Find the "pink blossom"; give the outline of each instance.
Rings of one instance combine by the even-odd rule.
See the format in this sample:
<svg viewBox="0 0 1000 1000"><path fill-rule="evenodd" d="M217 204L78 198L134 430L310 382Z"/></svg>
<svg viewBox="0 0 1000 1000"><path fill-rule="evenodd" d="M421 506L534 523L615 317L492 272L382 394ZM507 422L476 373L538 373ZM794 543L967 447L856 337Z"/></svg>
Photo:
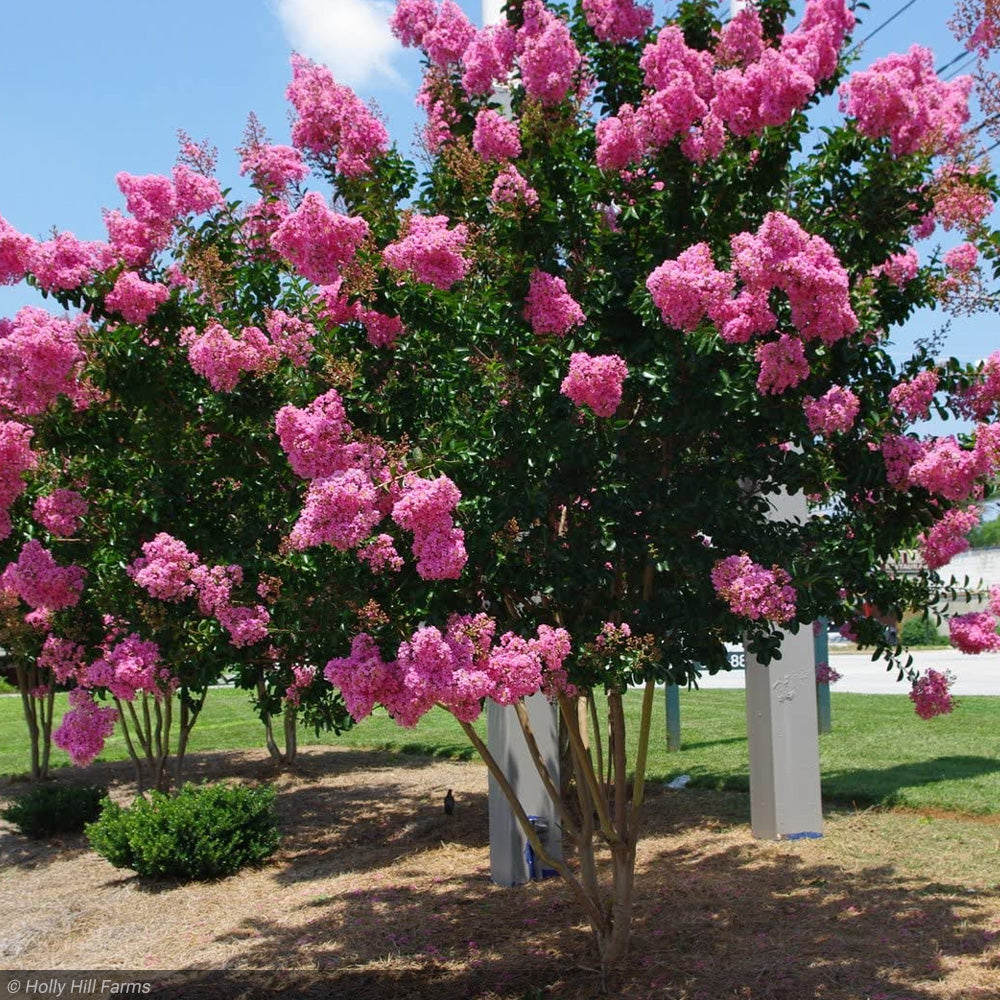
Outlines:
<svg viewBox="0 0 1000 1000"><path fill-rule="evenodd" d="M86 325L82 319L74 320L55 316L40 308L27 306L19 310L12 323L0 322L0 413L5 409L16 414L33 415L45 412L61 394L81 404L84 400L78 376L86 356L79 342Z"/></svg>
<svg viewBox="0 0 1000 1000"><path fill-rule="evenodd" d="M941 153L956 146L962 135L962 130L969 117L968 100L972 85L972 77L962 76L949 83L939 80L934 71L934 58L931 50L914 45L906 55L894 54L874 62L868 70L855 72L840 89L842 110L856 119L859 132L871 138L889 137L893 156L901 156L916 153Z"/></svg>
<svg viewBox="0 0 1000 1000"><path fill-rule="evenodd" d="M660 30L654 42L645 47L640 62L640 67L643 71L645 85L653 91L667 90L678 78L687 77L691 82L695 93L705 101L711 97L713 89L713 59L711 53L691 48L687 44L682 30L677 24L669 24Z"/></svg>
<svg viewBox="0 0 1000 1000"><path fill-rule="evenodd" d="M30 236L21 233L0 216L0 285L16 284L24 278L29 267L34 240Z"/></svg>
<svg viewBox="0 0 1000 1000"><path fill-rule="evenodd" d="M431 64L444 68L459 63L465 51L474 38L477 32L460 7L451 0L443 0L432 26L423 32L420 45L426 53Z"/></svg>
<svg viewBox="0 0 1000 1000"><path fill-rule="evenodd" d="M243 583L243 571L240 565L215 565L210 567L203 564L191 564L189 571L190 589L185 588L185 596L189 596L192 591L197 593L199 610L203 615L219 617L223 610L231 606L231 597L233 588ZM197 563L197 555L193 559Z"/></svg>
<svg viewBox="0 0 1000 1000"><path fill-rule="evenodd" d="M179 217L202 214L225 204L223 196L217 179L197 172L185 165L181 164L173 167L172 174L176 200L176 212Z"/></svg>
<svg viewBox="0 0 1000 1000"><path fill-rule="evenodd" d="M982 421L991 414L1000 398L1000 350L990 355L983 364L982 369L975 381L963 392L956 397L956 404L963 415Z"/></svg>
<svg viewBox="0 0 1000 1000"><path fill-rule="evenodd" d="M783 37L781 43L782 52L792 58L798 66L810 75L817 85L833 75L837 67L838 55L847 35L855 25L855 17L845 0L809 0L801 23L796 29Z"/></svg>
<svg viewBox="0 0 1000 1000"><path fill-rule="evenodd" d="M948 164L937 170L932 190L934 207L931 219L932 228L934 219L940 222L945 230L958 229L968 234L977 230L993 209L993 199L988 189L981 182L977 183L978 168L974 166L963 168L953 164Z"/></svg>
<svg viewBox="0 0 1000 1000"><path fill-rule="evenodd" d="M97 757L114 728L119 715L115 708L98 706L91 692L84 688L76 688L69 693L70 710L65 713L60 724L52 734L53 743L68 753L73 764L77 766L87 766Z"/></svg>
<svg viewBox="0 0 1000 1000"><path fill-rule="evenodd" d="M726 137L724 123L711 109L703 118L700 124L693 127L687 136L681 141L681 150L683 154L695 163L702 163L719 156L725 147Z"/></svg>
<svg viewBox="0 0 1000 1000"><path fill-rule="evenodd" d="M949 249L944 255L943 262L946 268L959 275L968 275L978 266L979 252L975 245L965 242Z"/></svg>
<svg viewBox="0 0 1000 1000"><path fill-rule="evenodd" d="M191 572L200 562L198 555L188 549L182 541L167 533L161 531L150 541L142 545L143 554L127 567L127 573L137 585L147 591L151 597L170 602L179 602L196 593L191 580Z"/></svg>
<svg viewBox="0 0 1000 1000"><path fill-rule="evenodd" d="M300 550L323 544L330 544L341 550L354 548L371 534L372 528L381 520L376 487L369 476L357 468L351 468L311 481L303 509L289 537L292 546Z"/></svg>
<svg viewBox="0 0 1000 1000"><path fill-rule="evenodd" d="M253 186L266 193L283 193L290 184L306 179L310 172L298 149L284 145L258 144L244 153L240 167L240 175L249 175Z"/></svg>
<svg viewBox="0 0 1000 1000"><path fill-rule="evenodd" d="M557 336L565 336L571 329L584 323L586 318L580 306L569 293L563 279L539 270L533 270L529 280L529 290L525 300L524 316L536 334L541 335L551 334Z"/></svg>
<svg viewBox="0 0 1000 1000"><path fill-rule="evenodd" d="M447 216L425 216L414 214L409 217L404 237L386 246L382 255L386 265L398 271L411 272L417 280L445 291L464 278L470 265L463 255L469 235L464 224L459 224L449 231Z"/></svg>
<svg viewBox="0 0 1000 1000"><path fill-rule="evenodd" d="M621 401L623 380L628 376L628 368L623 359L617 355L591 356L581 351L571 355L569 373L562 382L560 391L578 406L587 405L598 417L610 417L615 413Z"/></svg>
<svg viewBox="0 0 1000 1000"><path fill-rule="evenodd" d="M714 55L717 64L747 65L758 60L764 51L763 28L758 11L754 6L748 5L739 9L721 29Z"/></svg>
<svg viewBox="0 0 1000 1000"><path fill-rule="evenodd" d="M0 539L6 538L10 534L11 524L8 511L12 504L24 491L26 487L22 475L37 465L38 457L29 445L35 431L31 428L19 422L0 420Z"/></svg>
<svg viewBox="0 0 1000 1000"><path fill-rule="evenodd" d="M920 535L918 539L927 568L934 570L946 565L955 555L969 549L969 542L966 536L978 525L980 517L978 508L974 505L963 509L958 508L948 509L929 531Z"/></svg>
<svg viewBox="0 0 1000 1000"><path fill-rule="evenodd" d="M133 701L138 694L151 694L158 700L172 695L179 682L162 661L160 650L156 643L143 639L136 633L131 633L120 641L106 648L103 655L85 668L83 681L86 687L106 688L116 698L122 701Z"/></svg>
<svg viewBox="0 0 1000 1000"><path fill-rule="evenodd" d="M697 243L681 253L677 259L665 261L650 274L646 286L667 325L688 332L693 331L707 315L718 315L721 307L731 296L735 280L730 273L716 270L708 243Z"/></svg>
<svg viewBox="0 0 1000 1000"><path fill-rule="evenodd" d="M832 684L842 679L842 675L827 663L817 663L815 669L816 682L819 684Z"/></svg>
<svg viewBox="0 0 1000 1000"><path fill-rule="evenodd" d="M909 478L912 483L949 500L962 501L975 494L977 490L977 479L984 473L983 456L974 450L964 450L953 436L938 437L912 465L909 472Z"/></svg>
<svg viewBox="0 0 1000 1000"><path fill-rule="evenodd" d="M36 539L30 539L22 548L16 562L9 563L0 578L0 589L12 591L32 609L52 612L75 606L78 602L83 589L86 570L77 565L59 566L51 552L43 547Z"/></svg>
<svg viewBox="0 0 1000 1000"><path fill-rule="evenodd" d="M170 298L170 290L165 285L143 281L134 271L123 271L119 276L112 290L105 298L106 309L117 312L130 324L143 324L156 309Z"/></svg>
<svg viewBox="0 0 1000 1000"><path fill-rule="evenodd" d="M312 192L305 195L298 209L279 224L270 240L271 246L290 262L302 276L320 285L333 284L339 277L341 268L353 259L369 232L368 224L362 217L342 215L331 210L320 193Z"/></svg>
<svg viewBox="0 0 1000 1000"><path fill-rule="evenodd" d="M341 398L336 390L332 389L317 398L304 409L287 405L277 412L275 426L282 447L294 472L303 478L315 479L327 476L348 466L350 462L345 460L345 447L351 430Z"/></svg>
<svg viewBox="0 0 1000 1000"><path fill-rule="evenodd" d="M39 497L34 504L32 514L35 520L53 535L69 538L76 534L80 526L80 519L88 513L89 505L82 495L76 491L68 489L58 489L49 494Z"/></svg>
<svg viewBox="0 0 1000 1000"><path fill-rule="evenodd" d="M403 566L403 560L396 550L393 538L387 534L382 533L374 536L357 550L358 559L367 564L373 573L380 573L387 569L397 573Z"/></svg>
<svg viewBox="0 0 1000 1000"><path fill-rule="evenodd" d="M135 219L155 228L171 227L177 215L177 203L175 187L171 179L161 175L152 175L138 176L122 172L116 175L116 184L126 200L126 207Z"/></svg>
<svg viewBox="0 0 1000 1000"><path fill-rule="evenodd" d="M287 359L297 367L305 367L313 350L313 341L318 333L313 325L297 317L291 315L281 310L275 309L268 312L266 323L266 328L276 355Z"/></svg>
<svg viewBox="0 0 1000 1000"><path fill-rule="evenodd" d="M588 24L593 30L598 39L603 42L622 43L642 37L653 23L653 10L645 4L636 4L635 0L583 0L582 6Z"/></svg>
<svg viewBox="0 0 1000 1000"><path fill-rule="evenodd" d="M462 85L468 95L476 96L490 94L496 83L506 80L513 69L516 40L516 33L507 23L486 26L475 34L462 55L463 72Z"/></svg>
<svg viewBox="0 0 1000 1000"><path fill-rule="evenodd" d="M329 682L340 689L347 708L353 718L358 721L370 715L376 703L394 700L393 695L400 691L402 686L395 663L384 661L375 641L365 633L361 633L352 640L351 651L349 657L332 659L325 665L324 676Z"/></svg>
<svg viewBox="0 0 1000 1000"><path fill-rule="evenodd" d="M499 171L493 183L490 198L496 207L509 205L522 206L529 211L533 209L539 204L539 197L536 191L529 185L527 181L513 165L508 164Z"/></svg>
<svg viewBox="0 0 1000 1000"><path fill-rule="evenodd" d="M397 0L396 8L389 22L393 34L406 47L420 47L427 32L432 29L437 20L438 12L435 0Z"/></svg>
<svg viewBox="0 0 1000 1000"><path fill-rule="evenodd" d="M372 309L365 309L360 312L359 318L365 330L368 342L374 347L381 348L391 348L395 346L396 342L406 331L402 319L398 316L388 315Z"/></svg>
<svg viewBox="0 0 1000 1000"><path fill-rule="evenodd" d="M515 158L521 154L521 145L517 123L508 119L491 109L483 109L477 114L473 134L473 149L486 161L502 161Z"/></svg>
<svg viewBox="0 0 1000 1000"><path fill-rule="evenodd" d="M604 119L598 122L595 129L595 136L597 141L596 162L602 170L622 170L641 161L649 144L649 138L646 132L647 115L637 113L631 104L622 104L616 115Z"/></svg>
<svg viewBox="0 0 1000 1000"><path fill-rule="evenodd" d="M320 157L336 154L336 169L345 176L358 177L370 172L374 161L388 150L389 144L388 134L384 126L350 88L336 84L329 70L295 53L292 57L293 79L286 92L298 115L292 129L292 141L294 146Z"/></svg>
<svg viewBox="0 0 1000 1000"><path fill-rule="evenodd" d="M942 673L933 669L926 669L923 674L912 682L912 689L909 696L919 717L926 720L938 715L951 713L955 703L949 690L955 678L949 673Z"/></svg>
<svg viewBox="0 0 1000 1000"><path fill-rule="evenodd" d="M285 698L288 703L296 707L300 705L303 692L313 683L316 675L316 666L297 665L292 667L293 681L286 689Z"/></svg>
<svg viewBox="0 0 1000 1000"><path fill-rule="evenodd" d="M933 369L922 371L910 381L900 381L889 393L889 403L909 420L922 420L928 416L930 405L938 388L939 380L938 373Z"/></svg>
<svg viewBox="0 0 1000 1000"><path fill-rule="evenodd" d="M811 433L827 437L835 433L845 433L851 429L860 410L860 402L857 397L851 390L841 386L834 386L818 399L808 396L804 398L803 407Z"/></svg>
<svg viewBox="0 0 1000 1000"><path fill-rule="evenodd" d="M464 532L453 524L452 514L461 497L461 493L449 478L442 475L433 480L411 475L404 482L401 496L392 506L392 519L401 527L413 533L413 552L417 559L417 573L424 579L458 579L468 558L464 543Z"/></svg>
<svg viewBox="0 0 1000 1000"><path fill-rule="evenodd" d="M949 622L950 643L961 652L969 654L978 654L984 652L992 652L1000 650L1000 637L997 633L997 619L990 612L977 612L952 617Z"/></svg>
<svg viewBox="0 0 1000 1000"><path fill-rule="evenodd" d="M141 267L147 264L155 252L166 248L169 244L172 232L171 226L151 226L136 219L127 217L117 210L103 212L104 222L109 235L109 242L112 252L130 267Z"/></svg>
<svg viewBox="0 0 1000 1000"><path fill-rule="evenodd" d="M258 371L274 358L274 348L258 328L249 327L242 331L241 339L236 338L218 322L212 322L200 335L192 327L181 330L181 344L187 347L188 359L193 370L207 379L214 390L221 392L231 392L238 383L241 373Z"/></svg>
<svg viewBox="0 0 1000 1000"><path fill-rule="evenodd" d="M784 333L778 340L759 344L755 351L755 356L760 366L760 372L757 379L758 390L763 394L781 394L786 390L795 386L808 377L810 369L805 354L804 346L800 340Z"/></svg>
<svg viewBox="0 0 1000 1000"><path fill-rule="evenodd" d="M784 570L775 565L769 570L754 562L746 553L727 557L716 562L711 572L712 584L719 597L728 604L733 614L754 620L763 619L779 623L790 621L795 617L796 592L790 585L790 578Z"/></svg>
<svg viewBox="0 0 1000 1000"><path fill-rule="evenodd" d="M746 136L760 133L765 127L783 125L804 105L815 89L815 81L808 71L786 53L765 47L759 59L743 69L733 67L716 73L714 79L715 95L710 104L711 110L735 136Z"/></svg>
<svg viewBox="0 0 1000 1000"><path fill-rule="evenodd" d="M48 634L37 657L37 664L40 670L51 672L57 683L62 683L79 678L85 664L86 657L83 647L64 638Z"/></svg>
<svg viewBox="0 0 1000 1000"><path fill-rule="evenodd" d="M915 250L911 246L903 253L892 255L882 264L872 269L873 277L885 276L896 287L902 289L910 282L915 279L919 271L919 259Z"/></svg>
<svg viewBox="0 0 1000 1000"><path fill-rule="evenodd" d="M521 52L519 62L522 81L526 94L545 105L555 105L564 100L574 87L574 78L583 60L573 41L566 23L546 8L541 0L525 0L522 10L523 24L517 37Z"/></svg>
<svg viewBox="0 0 1000 1000"><path fill-rule="evenodd" d="M230 635L230 643L237 648L255 644L267 638L269 633L270 614L264 606L242 607L226 605L217 610L217 619Z"/></svg>
<svg viewBox="0 0 1000 1000"><path fill-rule="evenodd" d="M44 242L32 244L29 254L29 270L42 290L47 291L76 288L91 281L96 273L112 266L116 259L115 251L107 244L100 242L80 241L71 232L64 232Z"/></svg>

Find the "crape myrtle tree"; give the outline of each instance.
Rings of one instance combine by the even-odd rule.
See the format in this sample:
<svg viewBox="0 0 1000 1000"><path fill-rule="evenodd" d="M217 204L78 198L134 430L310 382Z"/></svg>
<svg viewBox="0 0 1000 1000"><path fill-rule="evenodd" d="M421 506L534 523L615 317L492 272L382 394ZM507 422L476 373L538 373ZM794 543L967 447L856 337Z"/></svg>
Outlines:
<svg viewBox="0 0 1000 1000"><path fill-rule="evenodd" d="M477 31L451 0L399 0L391 25L401 41L425 53L423 160L421 176L391 144L379 117L322 67L293 56L291 146L271 144L251 122L242 163L262 197L240 207L216 193L190 205L183 191L210 191L212 166L191 146L172 177L123 180L128 215L109 213L108 245L39 244L6 227L0 245L5 277L44 283L48 259L86 258L75 278L49 287L58 300L84 308L90 334L77 338L94 391L82 404L66 392L44 413L12 409L3 497L18 525L45 475L93 503L80 553L49 540L56 566L80 565L79 600L51 609L52 635L86 605L106 662L122 635L186 651L192 631L225 657L230 608L255 665L266 655L323 675L359 719L379 704L406 726L437 704L455 714L505 792L537 855L562 876L590 923L603 966L626 954L654 682L688 683L697 664L723 669L726 641L741 637L763 663L780 655L781 636L824 616L875 647L891 667L909 670L866 607L888 615L931 606L947 586L938 574L975 523L975 507L1000 465L1000 356L966 367L924 342L900 365L887 350L892 335L919 307L988 305L1000 246L986 223L995 189L969 117L970 78L941 81L921 48L853 72L847 65L855 16L843 0L810 0L797 20L784 0L751 4L728 22L712 0L685 0L666 24L634 0L509 1L503 22ZM487 698L515 708L531 750L537 750L522 699L541 690L558 705L574 774L569 800L534 753L577 859L573 864L550 858L472 724ZM952 641L967 653L997 647L998 597L983 612L952 620ZM946 684L912 674L917 709L927 715L950 708ZM928 438L912 428L931 410L966 418L969 432ZM768 516L780 490L808 496L813 516L784 524ZM628 686L643 686L640 730L627 745L623 702ZM892 555L919 544L926 568L916 576L896 573ZM808 116L825 97L843 112L835 125L814 129ZM77 666L79 699L112 687ZM148 253L132 249L155 236L167 218L172 238ZM931 238L939 228L964 240L942 254ZM6 593L31 606L15 568ZM152 406L147 366L165 388ZM161 437L132 452L132 433ZM974 46L994 44L976 24Z"/></svg>

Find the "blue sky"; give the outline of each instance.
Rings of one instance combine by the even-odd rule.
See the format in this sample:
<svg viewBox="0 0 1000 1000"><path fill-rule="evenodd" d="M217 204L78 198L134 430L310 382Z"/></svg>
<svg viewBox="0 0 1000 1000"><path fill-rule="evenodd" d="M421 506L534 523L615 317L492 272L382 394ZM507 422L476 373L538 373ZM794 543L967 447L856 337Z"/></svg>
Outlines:
<svg viewBox="0 0 1000 1000"><path fill-rule="evenodd" d="M405 145L421 121L412 101L419 83L419 60L412 51L401 50L384 25L395 4L386 0L50 0L43 4L9 2L0 6L0 35L6 42L0 66L0 126L4 155L0 156L0 214L16 227L39 238L55 227L88 239L105 239L100 208L123 205L113 179L120 169L137 174L168 172L176 158L178 127L220 148L220 177L225 185L236 178L239 160L233 151L240 141L248 112L255 111L275 142L288 142L288 112L283 93L290 76L288 57L293 47L330 65L336 77L378 103L395 138ZM941 66L961 51L945 24L953 5L941 0L914 0L913 5L866 44L862 63L916 43L934 48ZM947 349L964 360L974 360L1000 346L1000 334L993 316L955 322ZM906 0L872 0L858 39L903 7ZM33 298L27 288L0 288L0 315L9 314ZM924 336L942 321L940 315L918 317L906 336ZM462 7L478 24L482 0L459 0ZM674 6L657 1L659 11Z"/></svg>

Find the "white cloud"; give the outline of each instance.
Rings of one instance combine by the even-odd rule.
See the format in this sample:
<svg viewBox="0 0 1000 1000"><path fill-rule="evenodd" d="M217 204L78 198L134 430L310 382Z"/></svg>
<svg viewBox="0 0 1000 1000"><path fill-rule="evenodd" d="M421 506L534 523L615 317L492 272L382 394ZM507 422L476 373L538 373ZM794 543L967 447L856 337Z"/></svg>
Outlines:
<svg viewBox="0 0 1000 1000"><path fill-rule="evenodd" d="M275 0L276 9L288 41L295 50L329 67L337 81L359 89L373 84L400 83L401 79L393 64L403 51L389 30L388 21L396 6L389 0Z"/></svg>

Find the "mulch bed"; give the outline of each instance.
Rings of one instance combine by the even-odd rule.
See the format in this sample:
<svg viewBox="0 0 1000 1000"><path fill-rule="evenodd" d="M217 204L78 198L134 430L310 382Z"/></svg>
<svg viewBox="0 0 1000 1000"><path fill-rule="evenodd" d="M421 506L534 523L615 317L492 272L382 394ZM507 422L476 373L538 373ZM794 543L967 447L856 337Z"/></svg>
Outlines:
<svg viewBox="0 0 1000 1000"><path fill-rule="evenodd" d="M261 752L192 755L186 777L197 781L223 777L274 783L285 834L280 850L266 866L209 884L152 883L110 866L79 837L31 842L0 822L0 967L11 969L186 970L187 996L474 1000L591 999L603 992L589 933L557 879L508 891L490 883L485 770L481 765L328 747L302 750L295 770L279 772ZM640 848L631 956L603 984L610 997L685 1000L996 1000L1000 993L1000 824L990 819L868 810L831 812L823 840L774 843L753 840L744 794L652 788L648 802L645 837ZM123 802L133 793L128 764L97 764L85 770L58 773L57 780L108 784ZM446 789L453 788L458 807L450 817L441 808ZM24 786L0 782L0 797L7 798Z"/></svg>

